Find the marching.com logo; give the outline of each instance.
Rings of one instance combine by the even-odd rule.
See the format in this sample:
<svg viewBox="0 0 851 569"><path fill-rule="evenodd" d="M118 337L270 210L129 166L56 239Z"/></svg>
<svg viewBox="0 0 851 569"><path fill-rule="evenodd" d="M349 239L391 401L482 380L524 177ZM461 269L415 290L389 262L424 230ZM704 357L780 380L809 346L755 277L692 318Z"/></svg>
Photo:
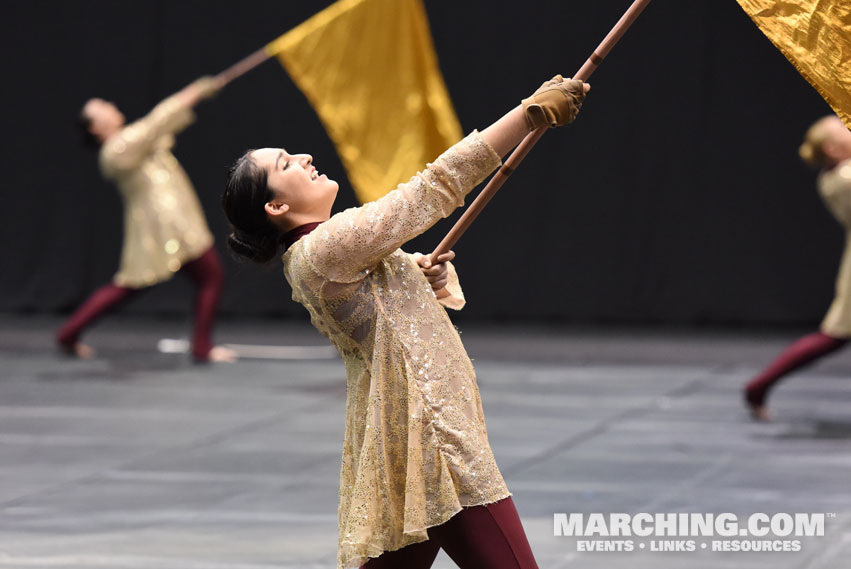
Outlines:
<svg viewBox="0 0 851 569"><path fill-rule="evenodd" d="M836 514L816 513L755 513L742 518L732 513L640 513L636 514L618 513L602 514L554 513L554 536L598 539L577 539L577 551L600 552L633 551L637 549L660 552L688 552L700 549L725 552L764 551L801 551L801 540L796 538L824 536L826 518L833 518ZM680 538L676 539L616 539L612 538ZM691 538L717 538L708 540Z"/></svg>

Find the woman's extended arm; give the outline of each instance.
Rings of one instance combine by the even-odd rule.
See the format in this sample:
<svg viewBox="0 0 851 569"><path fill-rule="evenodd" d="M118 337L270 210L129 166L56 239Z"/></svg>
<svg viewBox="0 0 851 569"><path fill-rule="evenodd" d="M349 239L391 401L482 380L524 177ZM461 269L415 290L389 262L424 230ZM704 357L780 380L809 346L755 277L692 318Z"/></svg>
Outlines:
<svg viewBox="0 0 851 569"><path fill-rule="evenodd" d="M137 168L150 153L159 138L169 134L175 134L188 126L195 119L191 108L202 99L212 97L219 90L220 82L214 78L202 77L160 103L144 117L125 127L107 140L103 147L101 159L107 173L112 174Z"/></svg>
<svg viewBox="0 0 851 569"><path fill-rule="evenodd" d="M500 157L516 146L531 129L538 126L564 124L574 119L584 94L581 82L564 81L557 76L481 133L475 132L445 152L424 170L379 200L339 213L321 225L304 240L304 250L313 267L327 279L339 282L353 282L362 278L383 258L409 240L423 232L463 203L464 196L500 165Z"/></svg>
<svg viewBox="0 0 851 569"><path fill-rule="evenodd" d="M423 232L463 203L464 196L500 165L499 155L482 138L481 133L474 132L443 153L423 170L380 199L336 214L302 239L305 255L317 272L329 280L337 282L354 282L361 279L379 262L406 242Z"/></svg>
<svg viewBox="0 0 851 569"><path fill-rule="evenodd" d="M518 105L488 127L482 131L482 137L496 152L502 158L521 142L530 131L529 127L525 119L525 114L522 105Z"/></svg>

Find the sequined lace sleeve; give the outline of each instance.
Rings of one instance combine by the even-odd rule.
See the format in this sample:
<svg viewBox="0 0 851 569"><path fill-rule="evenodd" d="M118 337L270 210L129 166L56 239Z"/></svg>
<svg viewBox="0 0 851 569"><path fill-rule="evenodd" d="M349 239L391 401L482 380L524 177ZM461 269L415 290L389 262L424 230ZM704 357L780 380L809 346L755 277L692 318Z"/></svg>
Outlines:
<svg viewBox="0 0 851 569"><path fill-rule="evenodd" d="M453 263L447 262L448 272L448 282L445 288L450 294L446 297L437 299L444 307L456 310L460 310L465 306L466 302L463 291L461 287L457 273Z"/></svg>
<svg viewBox="0 0 851 569"><path fill-rule="evenodd" d="M464 196L501 164L500 158L478 132L474 132L446 151L422 171L380 199L339 213L320 226L306 238L305 251L315 270L331 282L354 282L361 279L383 258L409 240L423 232L462 204Z"/></svg>
<svg viewBox="0 0 851 569"><path fill-rule="evenodd" d="M109 177L121 172L137 168L141 163L153 150L162 137L179 132L188 126L194 119L194 112L174 97L169 97L160 103L146 116L125 127L118 133L107 140L103 146L100 157L102 171Z"/></svg>

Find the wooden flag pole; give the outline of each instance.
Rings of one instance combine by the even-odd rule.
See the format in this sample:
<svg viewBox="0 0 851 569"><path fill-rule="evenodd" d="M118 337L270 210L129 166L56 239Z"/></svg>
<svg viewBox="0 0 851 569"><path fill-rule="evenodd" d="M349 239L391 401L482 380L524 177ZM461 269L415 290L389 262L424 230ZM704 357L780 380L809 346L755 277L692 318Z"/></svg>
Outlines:
<svg viewBox="0 0 851 569"><path fill-rule="evenodd" d="M220 81L222 86L226 85L230 82L251 70L272 57L265 46L254 52L218 74L215 78Z"/></svg>
<svg viewBox="0 0 851 569"><path fill-rule="evenodd" d="M541 127L527 135L451 229L430 256L430 261L435 265L439 256L449 251L456 243L507 179L516 169L531 149L545 133L548 127ZM586 81L650 2L650 0L635 0L573 78Z"/></svg>

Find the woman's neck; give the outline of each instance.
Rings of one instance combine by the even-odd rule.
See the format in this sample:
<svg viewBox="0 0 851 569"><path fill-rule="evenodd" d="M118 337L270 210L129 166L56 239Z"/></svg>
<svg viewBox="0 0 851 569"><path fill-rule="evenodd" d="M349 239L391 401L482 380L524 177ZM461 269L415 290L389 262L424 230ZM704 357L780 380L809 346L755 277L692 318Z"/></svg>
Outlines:
<svg viewBox="0 0 851 569"><path fill-rule="evenodd" d="M283 236L282 240L286 249L292 246L297 241L311 232L323 222L319 221L315 221L313 222L309 222L293 228Z"/></svg>

